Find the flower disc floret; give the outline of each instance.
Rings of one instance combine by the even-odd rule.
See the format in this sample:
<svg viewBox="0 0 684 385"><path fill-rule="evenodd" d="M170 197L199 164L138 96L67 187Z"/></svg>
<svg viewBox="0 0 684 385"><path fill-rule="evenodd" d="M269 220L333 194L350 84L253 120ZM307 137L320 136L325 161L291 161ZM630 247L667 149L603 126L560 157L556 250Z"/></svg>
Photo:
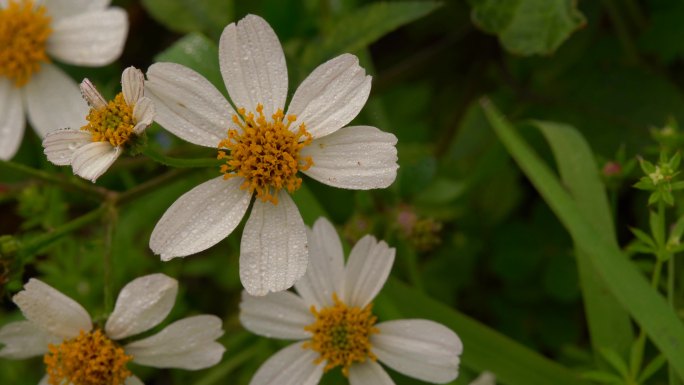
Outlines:
<svg viewBox="0 0 684 385"><path fill-rule="evenodd" d="M106 336L100 329L88 333L81 331L78 337L65 341L58 345L50 344L44 357L44 361L47 367L49 385L61 385L66 383L76 385L122 385L131 373L126 367L127 363L132 360L132 356L126 355L123 348L119 346Z"/></svg>
<svg viewBox="0 0 684 385"><path fill-rule="evenodd" d="M244 108L238 110L239 117L235 114L232 121L241 128L241 133L236 129L230 129L226 138L219 143L218 147L230 150L230 154L219 150L218 159L226 159L226 164L221 166L221 171L224 175L224 180L239 176L244 178L245 182L241 185L241 189L248 189L264 202L269 201L274 204L278 203L277 195L280 190L285 189L292 193L300 188L303 179L297 176L297 172L307 170L314 164L310 156L304 157L300 156L300 151L312 142L312 136L307 132L305 124L301 123L296 131L291 131L290 127L296 120L296 115L285 116L281 108L272 115L272 120L267 120L263 112L263 107L260 103L256 108L258 116L247 112Z"/></svg>
<svg viewBox="0 0 684 385"><path fill-rule="evenodd" d="M109 142L112 146L117 147L124 145L129 141L134 133L134 129L136 122L133 116L133 107L126 103L123 93L119 93L113 100L109 101L106 107L98 109L92 107L86 118L89 122L80 129L91 133L93 142Z"/></svg>
<svg viewBox="0 0 684 385"><path fill-rule="evenodd" d="M333 293L334 305L318 310L313 305L310 310L317 320L303 329L312 333L312 338L303 344L304 348L312 349L321 355L313 363L318 364L326 361L325 372L341 365L344 376L348 376L350 368L354 362L360 363L365 362L367 358L376 361L376 357L371 351L370 335L380 333L378 328L374 327L377 319L372 313L372 303L362 308L358 307L349 307Z"/></svg>
<svg viewBox="0 0 684 385"><path fill-rule="evenodd" d="M10 0L6 7L0 10L0 76L10 78L18 88L24 85L30 80L32 75L40 70L40 62L50 62L46 52L46 43L52 32L50 25L51 19L46 13L46 9L44 5L36 6L32 0Z"/></svg>

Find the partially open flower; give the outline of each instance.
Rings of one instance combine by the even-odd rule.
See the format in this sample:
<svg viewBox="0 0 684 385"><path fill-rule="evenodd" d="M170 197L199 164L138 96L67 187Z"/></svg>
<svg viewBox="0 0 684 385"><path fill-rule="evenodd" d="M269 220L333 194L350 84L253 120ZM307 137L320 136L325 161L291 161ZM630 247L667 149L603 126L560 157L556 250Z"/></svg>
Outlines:
<svg viewBox="0 0 684 385"><path fill-rule="evenodd" d="M122 91L112 100L107 103L87 78L81 84L81 93L91 108L86 118L87 122L79 129L63 129L50 132L43 140L44 152L49 160L56 165L71 165L75 174L95 182L136 138L151 124L154 118L154 107L150 99L144 96L144 76L140 70L129 66L122 74Z"/></svg>
<svg viewBox="0 0 684 385"><path fill-rule="evenodd" d="M9 323L0 329L0 343L5 345L0 351L0 358L21 359L43 355L47 373L39 385L142 385L141 380L132 374L127 367L128 362L159 368L178 368L192 370L207 368L219 362L225 349L216 341L223 333L221 319L211 315L200 315L186 318L172 323L155 335L122 345L117 341L148 331L163 321L172 309L178 289L177 281L162 274L154 274L135 279L125 286L120 293L113 312L103 328L95 327L86 310L76 302L50 286L36 279L31 279L13 299L28 320Z"/></svg>
<svg viewBox="0 0 684 385"><path fill-rule="evenodd" d="M54 59L72 65L99 67L111 63L121 55L128 30L127 14L119 7L109 7L109 0L61 0L57 1L27 0L0 0L0 159L11 159L18 149L25 130L25 115L40 137L56 128L80 124L88 109L81 103L77 84L58 67L50 62Z"/></svg>
<svg viewBox="0 0 684 385"><path fill-rule="evenodd" d="M386 281L394 260L395 250L371 236L364 237L353 247L346 266L340 241L332 225L327 220L320 218L308 233L310 249L310 264L304 277L294 285L299 295L285 291L257 297L244 293L242 298L240 319L243 326L254 333L273 338L294 339L299 341L281 350L263 364L251 380L250 385L282 385L317 384L324 373L338 366L352 385L394 385L393 381L377 361L381 362L403 374L433 383L449 383L458 376L459 359L463 346L458 336L445 326L429 320L417 319L378 322L372 311L372 302Z"/></svg>

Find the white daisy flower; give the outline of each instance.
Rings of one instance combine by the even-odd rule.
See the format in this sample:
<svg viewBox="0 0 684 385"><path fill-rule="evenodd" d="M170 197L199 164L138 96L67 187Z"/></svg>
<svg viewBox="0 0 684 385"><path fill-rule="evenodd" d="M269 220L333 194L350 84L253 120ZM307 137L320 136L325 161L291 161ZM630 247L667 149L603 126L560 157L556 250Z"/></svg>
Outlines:
<svg viewBox="0 0 684 385"><path fill-rule="evenodd" d="M51 59L74 65L98 67L111 63L119 57L122 51L128 30L128 21L126 13L118 7L108 7L110 0L0 0L0 159L6 160L12 158L18 149L25 129L25 115L40 137L56 127L79 126L88 110L81 102L77 84L60 69L51 63Z"/></svg>
<svg viewBox="0 0 684 385"><path fill-rule="evenodd" d="M225 348L215 340L223 334L222 322L218 317L210 315L200 315L182 319L171 324L156 334L121 346L117 341L148 331L165 319L172 309L178 289L177 281L162 274L152 274L135 279L124 287L117 298L115 308L103 328L93 326L93 322L84 308L76 302L50 286L36 279L31 279L13 299L28 320L9 323L0 329L0 343L5 345L0 351L0 358L21 359L43 355L47 373L39 385L141 385L142 381L126 368L128 362L159 368L203 369L214 365L221 360Z"/></svg>
<svg viewBox="0 0 684 385"><path fill-rule="evenodd" d="M394 260L395 250L371 236L365 236L354 246L345 267L341 243L332 225L322 217L309 232L310 264L304 277L294 285L298 294L286 290L257 298L243 292L240 319L245 328L257 334L274 338L300 340L281 350L264 363L251 380L250 385L316 385L326 371L339 366L352 385L393 385L393 381L377 361L381 362L399 372L421 380L436 383L449 383L457 377L462 344L458 336L445 326L432 321L420 319L398 320L377 323L372 311L372 301L384 284L389 274Z"/></svg>
<svg viewBox="0 0 684 385"><path fill-rule="evenodd" d="M49 161L57 165L71 165L74 173L93 182L107 170L122 153L126 146L132 143L154 120L154 106L149 98L144 96L144 74L132 66L123 71L121 82L123 90L112 100L107 102L87 78L81 84L81 93L91 108L86 118L87 122L80 129L65 129L53 131L47 134L43 141L44 152Z"/></svg>
<svg viewBox="0 0 684 385"><path fill-rule="evenodd" d="M470 385L496 385L496 378L494 374L490 372L486 371L485 371L481 373L481 375L471 382Z"/></svg>
<svg viewBox="0 0 684 385"><path fill-rule="evenodd" d="M285 114L288 79L284 53L276 35L267 22L258 16L249 15L240 21L227 26L221 36L219 50L220 68L226 87L237 112L218 90L203 77L189 68L174 63L156 63L148 69L146 87L157 108L156 121L172 133L192 143L219 149L219 159L227 159L220 171L224 174L198 186L181 197L166 211L152 233L149 247L164 260L195 254L216 244L230 234L240 222L254 194L256 198L242 237L240 256L240 278L248 293L259 295L288 289L305 272L308 257L305 226L296 206L288 194L297 190L301 184L300 171L325 184L348 189L386 188L395 180L397 167L396 137L371 126L344 127L360 112L369 95L371 80L354 55L343 54L319 66L297 89Z"/></svg>

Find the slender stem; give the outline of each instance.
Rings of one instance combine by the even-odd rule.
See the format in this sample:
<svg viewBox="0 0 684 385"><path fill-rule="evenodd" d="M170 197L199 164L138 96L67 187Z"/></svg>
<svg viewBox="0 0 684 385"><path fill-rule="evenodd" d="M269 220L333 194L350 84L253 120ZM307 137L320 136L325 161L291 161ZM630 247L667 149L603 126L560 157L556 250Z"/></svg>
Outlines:
<svg viewBox="0 0 684 385"><path fill-rule="evenodd" d="M65 178L21 164L3 160L0 160L0 169L6 169L15 171L49 182L54 183L70 190L84 193L95 197L100 198L106 194L107 190L95 185L90 185L74 179L72 180Z"/></svg>
<svg viewBox="0 0 684 385"><path fill-rule="evenodd" d="M79 229L86 225L99 219L104 213L106 209L107 205L103 205L95 209L84 215L79 217L56 228L52 231L38 236L23 244L23 246L20 250L20 254L25 257L33 255L41 249L59 239L66 234Z"/></svg>
<svg viewBox="0 0 684 385"><path fill-rule="evenodd" d="M118 218L118 214L115 207L111 204L107 206L107 211L104 217L105 234L104 235L103 261L104 279L104 304L105 312L108 313L113 310L113 301L114 283L112 277L113 264L112 259L113 250L112 249L114 232Z"/></svg>
<svg viewBox="0 0 684 385"><path fill-rule="evenodd" d="M675 260L674 255L671 255L667 265L668 269L667 284L667 299L673 312L676 312L675 301L674 302L675 294L674 296L675 288L675 276L676 272L675 267ZM679 379L672 366L673 365L668 365L668 385L678 385L681 383Z"/></svg>
<svg viewBox="0 0 684 385"><path fill-rule="evenodd" d="M156 178L147 181L139 185L132 189L119 194L113 199L117 206L123 205L135 199L152 191L156 188L174 179L179 176L191 171L191 169L178 169L167 172Z"/></svg>
<svg viewBox="0 0 684 385"><path fill-rule="evenodd" d="M224 163L223 161L213 158L189 159L169 157L162 153L148 146L143 148L142 153L158 163L171 167L178 168L190 168L213 167L217 167Z"/></svg>
<svg viewBox="0 0 684 385"><path fill-rule="evenodd" d="M638 28L642 30L646 28L648 24L646 19L643 15L643 13L638 4L636 0L625 0L626 9L628 13Z"/></svg>
<svg viewBox="0 0 684 385"><path fill-rule="evenodd" d="M607 12L614 27L618 38L629 61L633 63L637 63L639 58L638 56L638 52L630 34L628 28L621 15L619 9L613 0L603 0L604 7Z"/></svg>
<svg viewBox="0 0 684 385"><path fill-rule="evenodd" d="M223 380L235 370L235 369L255 356L261 348L259 344L255 344L250 347L232 355L229 359L224 361L211 370L208 374L195 383L194 385L212 385Z"/></svg>

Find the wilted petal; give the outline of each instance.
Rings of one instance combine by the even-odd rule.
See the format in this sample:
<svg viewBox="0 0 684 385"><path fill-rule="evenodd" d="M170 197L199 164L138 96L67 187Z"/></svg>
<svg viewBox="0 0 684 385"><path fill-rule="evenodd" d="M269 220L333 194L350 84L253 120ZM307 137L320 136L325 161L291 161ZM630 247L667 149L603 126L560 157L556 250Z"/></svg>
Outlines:
<svg viewBox="0 0 684 385"><path fill-rule="evenodd" d="M293 339L305 339L311 337L310 333L304 330L305 326L313 323L315 319L302 299L293 293L288 291L270 293L264 296L253 296L243 291L240 307L240 320L243 326L254 333L270 338Z"/></svg>
<svg viewBox="0 0 684 385"><path fill-rule="evenodd" d="M288 82L287 69L283 50L275 33L267 22L259 16L253 15L247 15L236 24L232 23L225 28L221 36L219 47L219 58L221 72L231 99L237 108L244 108L248 111L255 111L257 104L262 104L264 108L264 114L269 118L279 108L283 110L287 94Z"/></svg>
<svg viewBox="0 0 684 385"><path fill-rule="evenodd" d="M460 358L463 348L460 338L452 331L446 327L433 321L417 319L384 322L376 325L380 332L371 336L372 351L384 364L403 374L425 381L436 383L448 383L458 377Z"/></svg>
<svg viewBox="0 0 684 385"><path fill-rule="evenodd" d="M49 161L54 164L62 166L71 164L72 157L75 151L84 146L92 142L92 137L90 133L85 131L69 129L62 129L53 131L47 134L43 140L42 144L44 148L44 153Z"/></svg>
<svg viewBox="0 0 684 385"><path fill-rule="evenodd" d="M203 183L186 193L175 201L164 214L155 227L150 238L150 247L155 254L160 254L162 260L166 261L176 257L182 257L200 252L216 244L230 234L240 222L249 205L251 196L248 190L239 189L243 179L237 177L227 180L220 176Z"/></svg>
<svg viewBox="0 0 684 385"><path fill-rule="evenodd" d="M318 309L333 305L333 293L342 294L342 287L344 276L344 259L342 246L334 226L325 218L319 218L315 223L312 230L307 229L307 234L309 254L309 261L305 275L295 284L296 290L302 297L307 305L315 305Z"/></svg>
<svg viewBox="0 0 684 385"><path fill-rule="evenodd" d="M158 273L136 278L125 286L121 291L117 299L115 307L105 326L105 332L111 338L117 340L141 333L150 329L162 322L172 310L178 290L178 284L176 280L163 274Z"/></svg>
<svg viewBox="0 0 684 385"><path fill-rule="evenodd" d="M135 105L133 111L133 116L136 122L137 122L133 130L136 135L141 134L148 126L152 124L155 116L155 106L150 98L142 97L138 101Z"/></svg>
<svg viewBox="0 0 684 385"><path fill-rule="evenodd" d="M301 123L306 124L306 129L315 138L323 137L334 132L343 127L354 119L362 109L368 98L371 88L371 77L366 75L364 69L358 65L358 58L350 54L343 54L324 63L317 68L304 80L295 93L288 109L288 114L295 114L297 118L294 127Z"/></svg>
<svg viewBox="0 0 684 385"><path fill-rule="evenodd" d="M118 58L122 53L128 30L128 17L125 11L119 8L109 8L109 9L77 14L57 20L52 23L53 32L48 39L46 50L49 54L63 62L70 64L86 66L101 66L109 64Z"/></svg>
<svg viewBox="0 0 684 385"><path fill-rule="evenodd" d="M394 135L370 126L350 126L342 129L330 135L315 140L301 151L301 156L310 156L314 164L304 173L313 178L325 184L346 189L358 189L362 190L387 187L393 183L396 177L398 167L396 145L397 139Z"/></svg>
<svg viewBox="0 0 684 385"><path fill-rule="evenodd" d="M80 85L80 89L83 97L92 108L98 109L103 109L107 107L107 102L104 98L99 92L89 79L85 78Z"/></svg>
<svg viewBox="0 0 684 385"><path fill-rule="evenodd" d="M298 209L295 204L286 192L280 191L277 205L256 199L242 235L240 257L240 275L241 281L248 293L259 296L288 289L306 272L308 256L306 229Z"/></svg>
<svg viewBox="0 0 684 385"><path fill-rule="evenodd" d="M128 105L135 105L144 93L144 75L141 70L134 67L128 67L123 72L121 81L123 97Z"/></svg>
<svg viewBox="0 0 684 385"><path fill-rule="evenodd" d="M214 341L223 334L221 318L210 315L200 315L189 317L172 323L160 332L150 337L129 344L124 347L126 353L132 355L135 363L160 368L177 368L191 370L203 369L214 365L220 361L226 348Z"/></svg>
<svg viewBox="0 0 684 385"><path fill-rule="evenodd" d="M391 270L395 255L395 249L390 247L383 241L378 242L373 236L367 235L356 243L350 254L345 273L345 280L344 284L345 288L343 299L348 305L353 306L363 307L370 303L384 285Z"/></svg>
<svg viewBox="0 0 684 385"><path fill-rule="evenodd" d="M74 151L71 163L74 174L94 182L106 171L121 154L121 148L112 146L109 142L92 142L81 147Z"/></svg>
<svg viewBox="0 0 684 385"><path fill-rule="evenodd" d="M92 327L90 316L82 306L70 298L48 285L36 279L32 278L24 285L24 289L13 297L14 301L28 320L47 333L66 339L78 336L81 331L89 332Z"/></svg>
<svg viewBox="0 0 684 385"><path fill-rule="evenodd" d="M309 349L304 349L301 343L295 343L281 350L267 360L257 371L251 380L250 385L317 385L322 376L324 364L315 365L314 360L318 358L319 354Z"/></svg>

